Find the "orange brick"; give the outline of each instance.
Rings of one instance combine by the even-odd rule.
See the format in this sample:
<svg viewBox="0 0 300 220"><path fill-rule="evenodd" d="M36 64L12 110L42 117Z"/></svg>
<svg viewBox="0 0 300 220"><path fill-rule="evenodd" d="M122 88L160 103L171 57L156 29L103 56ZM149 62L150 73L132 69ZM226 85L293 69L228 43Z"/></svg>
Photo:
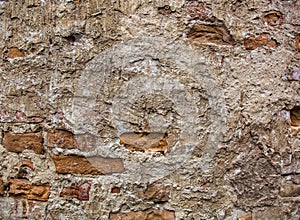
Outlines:
<svg viewBox="0 0 300 220"><path fill-rule="evenodd" d="M74 134L68 131L64 130L53 129L53 130L48 131L48 140L47 145L50 147L58 147L68 149L78 148L78 145L74 136Z"/></svg>
<svg viewBox="0 0 300 220"><path fill-rule="evenodd" d="M9 181L10 185L9 192L10 195L18 196L31 200L43 201L47 201L49 197L50 193L50 186L49 184L37 185L31 183L30 181L22 179L10 179Z"/></svg>
<svg viewBox="0 0 300 220"><path fill-rule="evenodd" d="M151 209L153 210L134 212L127 212L111 213L109 219L112 220L155 220L157 219L162 220L175 220L175 215L174 211L162 210L157 210Z"/></svg>
<svg viewBox="0 0 300 220"><path fill-rule="evenodd" d="M10 58L16 58L23 57L26 55L16 47L13 47L9 49L7 57Z"/></svg>
<svg viewBox="0 0 300 220"><path fill-rule="evenodd" d="M295 42L296 50L299 51L300 51L300 35L299 35L295 37Z"/></svg>
<svg viewBox="0 0 300 220"><path fill-rule="evenodd" d="M71 155L73 156L61 156L51 155L52 158L56 167L56 171L57 173L66 174L83 174L88 175L86 174L96 175L116 173L119 173L124 172L124 168L122 159L118 158L105 158L96 156L87 158L83 156Z"/></svg>
<svg viewBox="0 0 300 220"><path fill-rule="evenodd" d="M158 152L162 152L168 150L167 134L163 133L156 132L150 133L143 133L133 132L131 133L125 133L120 136L120 144L123 144L127 149L135 151L139 151Z"/></svg>
<svg viewBox="0 0 300 220"><path fill-rule="evenodd" d="M27 149L29 150L33 150L34 152L38 154L42 154L43 152L43 138L41 133L32 133L16 134L9 132L5 132L4 135L3 144L6 149L11 152L21 153L22 152Z"/></svg>

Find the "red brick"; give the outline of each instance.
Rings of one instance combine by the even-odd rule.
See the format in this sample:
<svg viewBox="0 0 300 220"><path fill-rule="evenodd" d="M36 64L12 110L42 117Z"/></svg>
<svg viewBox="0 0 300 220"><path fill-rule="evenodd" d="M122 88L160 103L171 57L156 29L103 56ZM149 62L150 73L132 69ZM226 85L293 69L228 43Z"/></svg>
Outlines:
<svg viewBox="0 0 300 220"><path fill-rule="evenodd" d="M3 144L6 149L11 152L21 153L22 152L27 149L29 150L33 150L34 152L38 154L42 154L43 152L43 138L41 133L32 133L16 134L9 132L5 132L4 135Z"/></svg>
<svg viewBox="0 0 300 220"><path fill-rule="evenodd" d="M239 214L238 213L237 220L252 220L252 213L250 212L243 214Z"/></svg>
<svg viewBox="0 0 300 220"><path fill-rule="evenodd" d="M167 134L163 133L156 132L150 133L137 133L131 132L133 133L125 133L120 136L120 144L124 144L125 147L130 150L137 151L160 152L162 152L168 150Z"/></svg>
<svg viewBox="0 0 300 220"><path fill-rule="evenodd" d="M235 42L234 41L228 30L224 26L220 25L213 25L195 24L190 30L188 34L188 38L191 42L195 43L206 44L227 45L231 45Z"/></svg>
<svg viewBox="0 0 300 220"><path fill-rule="evenodd" d="M174 211L162 210L156 210L152 209L152 210L143 211L135 212L127 212L111 213L109 217L110 220L175 220L175 215Z"/></svg>
<svg viewBox="0 0 300 220"><path fill-rule="evenodd" d="M4 185L3 180L1 175L0 177L0 195L4 195Z"/></svg>
<svg viewBox="0 0 300 220"><path fill-rule="evenodd" d="M60 192L60 196L62 197L69 198L76 198L80 200L83 200L88 201L89 199L89 192L91 188L91 183L89 182L85 182L79 186L77 184L73 184L71 187L62 188L64 189Z"/></svg>
<svg viewBox="0 0 300 220"><path fill-rule="evenodd" d="M57 173L66 174L81 174L88 175L86 174L96 175L116 173L120 173L124 171L124 168L122 159L118 158L105 158L96 156L94 157L89 157L87 158L83 156L74 155L70 156L61 156L51 155L52 158L56 167L56 171Z"/></svg>
<svg viewBox="0 0 300 220"><path fill-rule="evenodd" d="M295 46L297 51L300 51L300 35L299 35L295 37Z"/></svg>
<svg viewBox="0 0 300 220"><path fill-rule="evenodd" d="M69 131L63 130L54 129L49 131L48 132L48 138L47 145L50 147L58 147L68 149L78 148L78 145L74 136L74 134Z"/></svg>
<svg viewBox="0 0 300 220"><path fill-rule="evenodd" d="M117 193L115 194L120 193L120 188L118 187L114 187L111 189L111 193Z"/></svg>
<svg viewBox="0 0 300 220"><path fill-rule="evenodd" d="M284 19L284 17L281 12L273 10L263 13L263 17L262 18L264 22L268 23L268 25L273 26L279 25L283 23Z"/></svg>
<svg viewBox="0 0 300 220"><path fill-rule="evenodd" d="M9 49L7 57L10 58L16 58L23 57L26 55L16 47L13 47Z"/></svg>
<svg viewBox="0 0 300 220"><path fill-rule="evenodd" d="M294 126L300 126L300 107L294 107L290 112L291 125Z"/></svg>
<svg viewBox="0 0 300 220"><path fill-rule="evenodd" d="M30 181L22 179L11 179L9 180L10 186L9 191L10 195L18 196L22 198L25 198L31 200L43 201L47 201L49 197L50 193L50 185L48 184L39 185L33 184Z"/></svg>
<svg viewBox="0 0 300 220"><path fill-rule="evenodd" d="M247 50L254 50L258 48L259 47L267 46L272 47L276 47L277 45L277 44L276 40L272 39L269 34L267 34L263 33L265 34L260 34L257 36L251 36L245 39L244 41L244 45Z"/></svg>

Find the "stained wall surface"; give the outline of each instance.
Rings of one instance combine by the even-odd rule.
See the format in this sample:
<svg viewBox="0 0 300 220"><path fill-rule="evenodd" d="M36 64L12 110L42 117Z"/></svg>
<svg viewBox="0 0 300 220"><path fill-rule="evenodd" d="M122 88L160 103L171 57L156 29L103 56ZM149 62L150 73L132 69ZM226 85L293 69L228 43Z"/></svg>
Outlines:
<svg viewBox="0 0 300 220"><path fill-rule="evenodd" d="M2 0L0 4L0 81L0 219L38 219L159 220L225 219L229 220L300 219L300 25L300 0L200 0L58 0Z"/></svg>

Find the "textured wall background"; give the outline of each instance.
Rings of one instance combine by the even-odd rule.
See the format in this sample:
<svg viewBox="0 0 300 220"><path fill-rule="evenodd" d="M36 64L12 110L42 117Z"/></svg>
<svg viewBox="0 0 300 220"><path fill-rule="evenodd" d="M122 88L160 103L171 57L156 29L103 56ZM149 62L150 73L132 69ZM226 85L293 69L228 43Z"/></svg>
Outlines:
<svg viewBox="0 0 300 220"><path fill-rule="evenodd" d="M119 220L228 219L300 219L300 102L299 95L300 65L300 1L296 0L216 0L212 1L180 0L62 0L58 1L36 0L0 0L0 55L1 59L0 128L0 219L104 219Z"/></svg>

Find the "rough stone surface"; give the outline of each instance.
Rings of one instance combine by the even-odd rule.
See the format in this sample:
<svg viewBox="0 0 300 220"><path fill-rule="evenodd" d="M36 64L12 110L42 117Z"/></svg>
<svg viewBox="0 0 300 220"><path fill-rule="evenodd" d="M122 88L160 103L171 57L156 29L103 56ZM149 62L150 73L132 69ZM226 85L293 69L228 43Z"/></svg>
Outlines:
<svg viewBox="0 0 300 220"><path fill-rule="evenodd" d="M163 133L125 133L120 136L120 144L124 144L125 147L130 150L143 151L148 151L153 152L158 151L163 152L167 150L168 148L167 138L167 134Z"/></svg>
<svg viewBox="0 0 300 220"><path fill-rule="evenodd" d="M4 193L4 182L3 184L2 176L0 176L0 195L3 195Z"/></svg>
<svg viewBox="0 0 300 220"><path fill-rule="evenodd" d="M86 182L78 186L78 184L74 184L70 187L66 187L61 190L60 195L61 197L70 198L76 198L83 201L88 201L89 199L89 193L91 188L91 184L90 182Z"/></svg>
<svg viewBox="0 0 300 220"><path fill-rule="evenodd" d="M64 0L56 1L34 0L9 0L0 2L0 192L0 219L39 219L52 220L75 219L107 220L111 218L120 219L213 219L256 219L300 220L299 200L300 170L299 82L300 38L300 0L255 0L249 1L227 0ZM159 134L154 137L144 134Z"/></svg>
<svg viewBox="0 0 300 220"><path fill-rule="evenodd" d="M70 149L74 148L78 148L78 145L76 140L74 136L71 132L63 130L52 130L48 132L48 143L47 143L49 147L57 147Z"/></svg>

